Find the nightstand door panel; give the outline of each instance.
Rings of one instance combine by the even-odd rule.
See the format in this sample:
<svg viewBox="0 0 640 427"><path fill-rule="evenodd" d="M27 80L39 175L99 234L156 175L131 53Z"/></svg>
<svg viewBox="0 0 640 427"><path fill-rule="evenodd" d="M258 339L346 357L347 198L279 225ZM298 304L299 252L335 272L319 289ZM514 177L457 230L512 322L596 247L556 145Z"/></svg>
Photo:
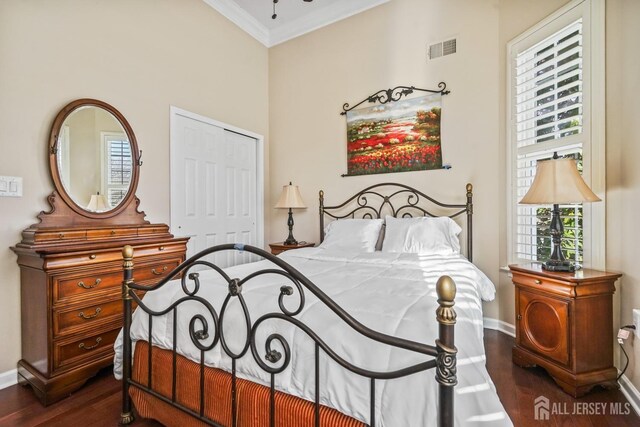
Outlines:
<svg viewBox="0 0 640 427"><path fill-rule="evenodd" d="M525 291L519 289L518 294L519 300L518 327L519 345L565 365L569 365L569 302L567 301Z"/></svg>

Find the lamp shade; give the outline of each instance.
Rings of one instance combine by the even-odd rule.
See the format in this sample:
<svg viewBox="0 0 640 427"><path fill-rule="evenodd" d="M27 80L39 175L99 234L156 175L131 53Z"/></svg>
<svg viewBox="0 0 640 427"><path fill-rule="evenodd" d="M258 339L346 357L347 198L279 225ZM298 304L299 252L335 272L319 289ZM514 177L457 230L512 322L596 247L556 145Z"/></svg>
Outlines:
<svg viewBox="0 0 640 427"><path fill-rule="evenodd" d="M575 160L568 158L558 158L539 162L537 166L536 174L533 182L528 191L520 202L522 204L564 204L601 201L601 199L595 194L591 190L584 181L577 168Z"/></svg>
<svg viewBox="0 0 640 427"><path fill-rule="evenodd" d="M292 208L306 208L298 187L291 184L283 186L283 189L275 208L283 208L287 209Z"/></svg>
<svg viewBox="0 0 640 427"><path fill-rule="evenodd" d="M87 209L95 212L104 211L111 209L108 202L106 196L98 194L91 195L90 201L88 205L87 204Z"/></svg>

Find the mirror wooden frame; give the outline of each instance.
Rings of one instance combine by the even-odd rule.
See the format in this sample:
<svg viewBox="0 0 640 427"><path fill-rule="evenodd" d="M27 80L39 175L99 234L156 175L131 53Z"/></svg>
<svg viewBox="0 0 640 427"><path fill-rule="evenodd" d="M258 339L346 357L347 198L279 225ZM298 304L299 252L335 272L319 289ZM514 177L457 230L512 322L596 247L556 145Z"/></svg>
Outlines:
<svg viewBox="0 0 640 427"><path fill-rule="evenodd" d="M119 214L123 211L131 204L134 199L138 183L140 163L140 157L135 136L131 127L125 118L117 109L105 102L94 99L85 98L73 101L65 106L58 114L55 119L51 128L48 147L49 153L49 167L52 179L56 190L67 206L78 214L91 219L104 219L113 217ZM62 126L67 118L75 111L83 107L91 106L103 109L113 115L126 132L131 147L133 167L131 179L127 193L120 203L114 208L108 211L100 212L93 212L85 209L77 204L69 194L63 185L57 160L58 152L58 138L60 134Z"/></svg>

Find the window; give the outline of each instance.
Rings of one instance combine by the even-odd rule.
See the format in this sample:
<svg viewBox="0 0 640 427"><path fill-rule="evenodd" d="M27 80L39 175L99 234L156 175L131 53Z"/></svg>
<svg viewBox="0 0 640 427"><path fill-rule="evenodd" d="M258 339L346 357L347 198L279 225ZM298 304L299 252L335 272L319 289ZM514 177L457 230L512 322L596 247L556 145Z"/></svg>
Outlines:
<svg viewBox="0 0 640 427"><path fill-rule="evenodd" d="M596 56L592 50L594 34L598 27L591 20L593 5L600 4L601 0L584 0L571 3L509 44L508 85L508 156L510 176L509 206L510 228L509 234L510 262L541 261L547 260L551 252L551 237L549 233L551 206L518 205L533 181L538 161L552 158L554 153L576 159L579 169L594 191L601 194L603 189L591 178L603 175L604 155L600 156L604 145L599 133L594 132L599 119L594 120L594 102L601 102L604 107L604 97L598 98L597 84L604 84L604 73L598 70L594 73L592 65ZM598 250L594 242L599 239L598 245L604 245L604 236L599 235L599 230L604 230L604 208L594 208L588 205L560 205L565 232L561 241L565 256L576 263L593 266L595 260L604 259L604 254L594 254L594 250Z"/></svg>
<svg viewBox="0 0 640 427"><path fill-rule="evenodd" d="M126 195L129 189L132 173L132 159L131 146L128 140L124 134L103 134L103 139L105 148L105 152L103 168L106 172L104 175L103 190L111 207L116 207Z"/></svg>

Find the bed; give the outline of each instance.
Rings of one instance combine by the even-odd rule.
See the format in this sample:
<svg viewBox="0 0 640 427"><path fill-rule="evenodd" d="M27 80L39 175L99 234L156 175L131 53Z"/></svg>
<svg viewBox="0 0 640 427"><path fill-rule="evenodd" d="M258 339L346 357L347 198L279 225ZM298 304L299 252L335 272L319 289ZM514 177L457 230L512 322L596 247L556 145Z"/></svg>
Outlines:
<svg viewBox="0 0 640 427"><path fill-rule="evenodd" d="M132 250L125 247L123 293L125 325L116 343L115 374L123 379L123 406L121 421L124 425L133 421L132 403L140 416L154 418L167 425L262 426L328 426L332 427L458 425L511 426L484 366L481 301L493 299L495 287L472 263L472 186L467 184L466 204L445 204L403 184L380 184L364 189L340 205L325 206L322 190L319 202L321 247L289 251L275 257L260 249L239 244L219 245L199 253L175 269L175 281L164 280L151 289L134 284ZM466 218L466 257L459 253L409 253L402 251L358 250L340 246L346 226L367 229L367 249L376 231L372 228L385 214L385 244L392 241L399 218L438 217ZM233 250L262 260L222 270L215 265L216 257ZM336 220L325 228L326 217ZM147 291L142 300L137 293Z"/></svg>

